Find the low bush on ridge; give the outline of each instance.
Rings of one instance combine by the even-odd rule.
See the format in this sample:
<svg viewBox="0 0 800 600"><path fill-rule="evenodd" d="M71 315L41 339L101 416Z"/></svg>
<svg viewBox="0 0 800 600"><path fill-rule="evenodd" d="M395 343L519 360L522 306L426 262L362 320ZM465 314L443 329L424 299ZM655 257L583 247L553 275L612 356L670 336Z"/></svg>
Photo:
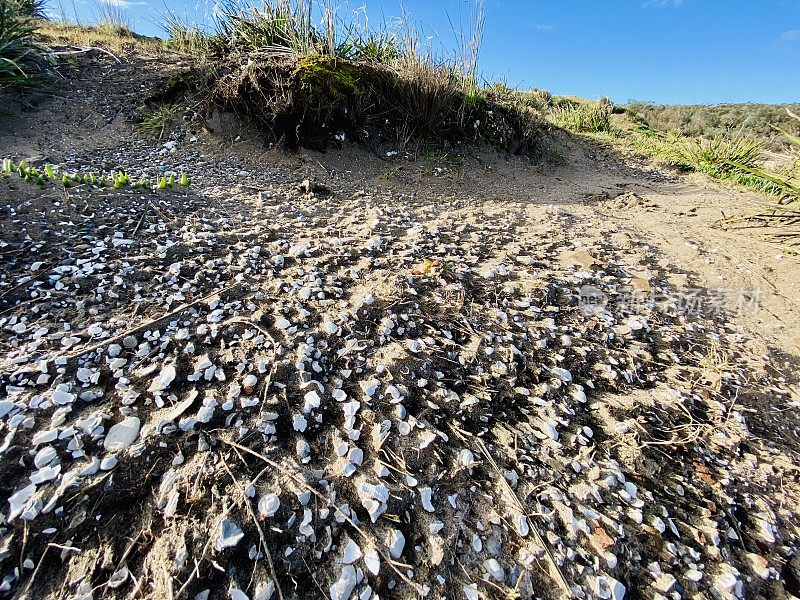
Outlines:
<svg viewBox="0 0 800 600"><path fill-rule="evenodd" d="M371 28L347 22L330 9L312 17L312 5L309 1L270 0L258 8L227 4L216 23L214 34L204 34L172 17L166 20L173 48L203 53L212 69L207 97L212 103L248 117L288 144L322 148L345 139L363 140L371 135L387 136L401 145L432 140L449 144L483 142L510 152L533 155L542 153L543 114L495 89L477 85L476 67L482 20L479 1L472 33L465 36L460 58L437 59L430 50L421 50L414 33L401 34L386 27Z"/></svg>

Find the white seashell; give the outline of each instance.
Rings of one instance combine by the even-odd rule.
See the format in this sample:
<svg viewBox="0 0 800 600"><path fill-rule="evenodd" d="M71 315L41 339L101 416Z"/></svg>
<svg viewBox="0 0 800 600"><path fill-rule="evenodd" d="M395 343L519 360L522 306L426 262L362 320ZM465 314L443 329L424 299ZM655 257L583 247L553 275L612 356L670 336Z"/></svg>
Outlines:
<svg viewBox="0 0 800 600"><path fill-rule="evenodd" d="M459 462L462 466L466 467L470 467L476 463L474 455L469 449L462 449L459 453Z"/></svg>
<svg viewBox="0 0 800 600"><path fill-rule="evenodd" d="M162 391L168 388L175 378L176 376L176 370L174 365L167 365L162 369L160 373L152 382L148 390L150 393Z"/></svg>
<svg viewBox="0 0 800 600"><path fill-rule="evenodd" d="M331 600L349 600L350 597L357 583L357 576L355 568L350 565L345 565L338 580L330 586L329 590Z"/></svg>
<svg viewBox="0 0 800 600"><path fill-rule="evenodd" d="M56 404L60 405L64 405L72 403L76 398L75 394L70 393L63 389L56 389L52 396L52 401Z"/></svg>
<svg viewBox="0 0 800 600"><path fill-rule="evenodd" d="M100 469L106 471L113 469L118 463L118 459L113 456L107 456L101 461L100 465Z"/></svg>
<svg viewBox="0 0 800 600"><path fill-rule="evenodd" d="M355 465L361 465L363 461L364 455L363 450L357 448L351 448L348 454L348 460Z"/></svg>
<svg viewBox="0 0 800 600"><path fill-rule="evenodd" d="M327 320L323 324L323 328L326 333L333 335L339 331L339 327L331 321Z"/></svg>
<svg viewBox="0 0 800 600"><path fill-rule="evenodd" d="M703 578L703 572L696 569L689 569L685 574L686 578L691 581L698 582Z"/></svg>
<svg viewBox="0 0 800 600"><path fill-rule="evenodd" d="M305 459L309 457L311 450L310 446L306 440L301 437L297 440L296 447L296 453L301 460L305 462L304 458Z"/></svg>
<svg viewBox="0 0 800 600"><path fill-rule="evenodd" d="M360 548L356 542L350 539L346 545L344 549L342 560L342 564L351 564L361 558L363 554Z"/></svg>
<svg viewBox="0 0 800 600"><path fill-rule="evenodd" d="M478 592L477 585L473 583L468 584L463 584L462 588L464 595L467 600L480 600L480 596Z"/></svg>
<svg viewBox="0 0 800 600"><path fill-rule="evenodd" d="M305 417L300 414L296 414L293 418L293 430L300 432L304 432L307 427L307 421Z"/></svg>
<svg viewBox="0 0 800 600"><path fill-rule="evenodd" d="M522 515L517 518L517 531L522 537L526 537L529 533L529 527L527 517Z"/></svg>
<svg viewBox="0 0 800 600"><path fill-rule="evenodd" d="M245 393L249 394L253 393L254 389L258 383L258 379L254 374L249 374L243 379L242 383L242 387Z"/></svg>
<svg viewBox="0 0 800 600"><path fill-rule="evenodd" d="M380 558L379 554L376 549L372 549L367 551L364 555L364 562L368 570L374 575L378 575L380 570Z"/></svg>
<svg viewBox="0 0 800 600"><path fill-rule="evenodd" d="M267 583L262 586L257 587L256 594L254 600L271 600L275 592L276 588L275 583L270 579Z"/></svg>
<svg viewBox="0 0 800 600"><path fill-rule="evenodd" d="M439 533L444 527L445 526L443 522L439 521L435 521L435 522L430 523L429 528L430 533L434 534L434 535Z"/></svg>
<svg viewBox="0 0 800 600"><path fill-rule="evenodd" d="M214 545L216 550L220 551L226 548L236 546L244 536L243 532L233 521L226 519L222 522L219 535L216 539Z"/></svg>
<svg viewBox="0 0 800 600"><path fill-rule="evenodd" d="M77 370L76 375L77 379L83 383L87 383L91 382L92 376L95 374L92 370L84 367Z"/></svg>
<svg viewBox="0 0 800 600"><path fill-rule="evenodd" d="M429 487L424 487L419 489L421 500L423 507L427 512L434 513L435 510L431 502L432 496L432 489Z"/></svg>
<svg viewBox="0 0 800 600"><path fill-rule="evenodd" d="M299 527L299 532L309 538L313 541L315 535L313 527L311 524L313 519L313 512L309 509L304 509L304 514L303 519Z"/></svg>
<svg viewBox="0 0 800 600"><path fill-rule="evenodd" d="M114 572L108 580L106 585L111 588L114 589L121 587L127 580L129 576L129 570L124 564L121 568Z"/></svg>
<svg viewBox="0 0 800 600"><path fill-rule="evenodd" d="M408 340L407 349L411 352L415 354L421 352L424 348L424 343L418 339Z"/></svg>
<svg viewBox="0 0 800 600"><path fill-rule="evenodd" d="M259 516L263 518L273 517L280 507L280 497L274 493L268 493L259 498L258 505Z"/></svg>
<svg viewBox="0 0 800 600"><path fill-rule="evenodd" d="M55 449L51 446L45 446L37 452L34 458L34 464L38 470L39 469L48 465L57 457L57 453Z"/></svg>
<svg viewBox="0 0 800 600"><path fill-rule="evenodd" d="M250 600L249 596L244 592L237 588L233 588L229 590L229 596L230 600Z"/></svg>
<svg viewBox="0 0 800 600"><path fill-rule="evenodd" d="M78 472L78 476L83 477L87 477L95 475L101 467L101 461L95 457L93 457L90 464Z"/></svg>
<svg viewBox="0 0 800 600"><path fill-rule="evenodd" d="M386 390L384 394L391 396L391 403L398 403L402 401L403 397L399 389L395 385L390 385Z"/></svg>
<svg viewBox="0 0 800 600"><path fill-rule="evenodd" d="M638 317L632 317L627 320L625 324L632 330L638 330L643 329L645 325L642 319Z"/></svg>
<svg viewBox="0 0 800 600"><path fill-rule="evenodd" d="M109 451L114 452L124 450L131 446L139 435L141 423L139 418L135 417L128 417L110 428L104 442L104 448Z"/></svg>
<svg viewBox="0 0 800 600"><path fill-rule="evenodd" d="M375 379L371 379L363 388L363 390L366 396L370 398L375 394L380 385L379 381Z"/></svg>
<svg viewBox="0 0 800 600"><path fill-rule="evenodd" d="M495 558L490 558L483 562L483 566L487 573L494 579L499 582L503 582L505 578L505 574L503 569L499 562Z"/></svg>
<svg viewBox="0 0 800 600"><path fill-rule="evenodd" d="M311 412L315 408L319 408L321 402L321 398L315 390L313 390L306 393L304 397L304 403L303 412L307 414Z"/></svg>
<svg viewBox="0 0 800 600"><path fill-rule="evenodd" d="M8 517L8 522L14 519L24 511L26 506L35 493L37 488L35 484L30 484L9 497L8 502L9 502L10 510Z"/></svg>
<svg viewBox="0 0 800 600"><path fill-rule="evenodd" d="M542 424L542 431L549 437L553 440L558 440L559 435L554 422L549 421Z"/></svg>
<svg viewBox="0 0 800 600"><path fill-rule="evenodd" d="M334 389L332 393L333 398L338 402L342 402L347 399L347 394L341 389Z"/></svg>
<svg viewBox="0 0 800 600"><path fill-rule="evenodd" d="M31 483L38 485L54 479L60 474L61 469L61 465L59 464L55 466L47 466L37 470L37 471L30 476Z"/></svg>
<svg viewBox="0 0 800 600"><path fill-rule="evenodd" d="M165 505L164 510L164 516L171 519L175 515L180 496L180 492L174 488L170 492Z"/></svg>
<svg viewBox="0 0 800 600"><path fill-rule="evenodd" d="M572 374L567 370L560 367L553 367L550 372L563 381L568 383L572 381Z"/></svg>
<svg viewBox="0 0 800 600"><path fill-rule="evenodd" d="M405 543L405 538L402 532L396 529L392 529L388 535L387 544L391 558L398 559L401 557Z"/></svg>

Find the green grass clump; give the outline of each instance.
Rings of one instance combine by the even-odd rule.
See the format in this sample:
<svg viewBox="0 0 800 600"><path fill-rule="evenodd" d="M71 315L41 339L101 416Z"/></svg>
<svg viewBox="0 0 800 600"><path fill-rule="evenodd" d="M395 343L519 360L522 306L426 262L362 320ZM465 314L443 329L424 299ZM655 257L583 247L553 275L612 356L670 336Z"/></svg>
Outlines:
<svg viewBox="0 0 800 600"><path fill-rule="evenodd" d="M796 204L800 199L800 136L793 134L781 127L774 125L775 129L783 135L789 145L793 158L791 166L782 173L768 171L753 164L749 164L732 158L728 160L729 165L747 176L760 180L777 187L779 192ZM787 108L786 113L800 124L800 117Z"/></svg>
<svg viewBox="0 0 800 600"><path fill-rule="evenodd" d="M552 117L557 124L572 131L580 133L612 133L611 117L613 106L609 100L602 99L596 102L577 102L571 101L555 106L552 110Z"/></svg>
<svg viewBox="0 0 800 600"><path fill-rule="evenodd" d="M176 116L176 108L168 104L165 104L157 107L147 114L139 125L139 130L144 133L152 135L157 135L159 139L163 136L165 130L174 120Z"/></svg>
<svg viewBox="0 0 800 600"><path fill-rule="evenodd" d="M41 3L28 0L0 0L0 90L7 86L29 86L38 83L42 77L50 72L50 66L45 52L33 42L33 38L36 28L34 19L41 11Z"/></svg>
<svg viewBox="0 0 800 600"><path fill-rule="evenodd" d="M393 31L387 26L370 27L357 25L329 7L323 10L321 26L311 16L311 0L269 0L258 6L227 5L217 23L212 52L215 64L222 65L211 88L211 101L251 118L288 144L319 148L344 139L357 140L374 133L394 139L402 149L411 144L453 144L482 142L507 150L525 154L534 148L542 128L542 97L514 93L503 85L485 89L477 83L476 62L483 24L481 0L477 0L472 31L463 35L463 47L451 57L438 56L420 42L418 33Z"/></svg>
<svg viewBox="0 0 800 600"><path fill-rule="evenodd" d="M728 178L738 170L732 163L736 163L746 167L755 167L763 157L761 145L756 141L740 136L732 138L718 136L711 139L675 138L674 159L677 166L702 172L717 178Z"/></svg>

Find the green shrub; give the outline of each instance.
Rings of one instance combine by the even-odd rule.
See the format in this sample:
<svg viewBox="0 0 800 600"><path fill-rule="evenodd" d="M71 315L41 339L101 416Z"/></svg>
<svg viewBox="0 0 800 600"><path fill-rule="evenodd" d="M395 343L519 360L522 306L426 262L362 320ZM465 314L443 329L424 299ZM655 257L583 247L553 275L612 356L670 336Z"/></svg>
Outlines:
<svg viewBox="0 0 800 600"><path fill-rule="evenodd" d="M797 125L784 109L800 110L800 103L785 106L762 104L735 104L674 106L653 104L648 102L632 101L625 106L626 113L633 119L663 133L674 132L682 136L698 138L730 137L737 134L745 133L761 142L764 147L772 150L781 151L788 149L789 145L786 139L774 126L787 129Z"/></svg>

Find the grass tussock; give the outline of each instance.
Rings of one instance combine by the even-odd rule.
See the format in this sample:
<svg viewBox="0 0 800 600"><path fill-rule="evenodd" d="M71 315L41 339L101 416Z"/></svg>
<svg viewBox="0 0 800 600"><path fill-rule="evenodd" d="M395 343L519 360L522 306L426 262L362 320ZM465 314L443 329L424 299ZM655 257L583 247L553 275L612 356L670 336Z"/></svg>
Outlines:
<svg viewBox="0 0 800 600"><path fill-rule="evenodd" d="M739 227L768 227L767 239L776 242L790 252L797 254L796 248L800 245L800 186L800 136L794 134L782 127L774 125L774 129L783 135L789 147L793 160L783 172L777 172L763 167L746 165L730 160L730 165L748 176L775 186L781 193L781 201L777 206L769 207L763 210L726 219L721 222L722 226ZM787 108L786 115L800 126L800 116Z"/></svg>
<svg viewBox="0 0 800 600"><path fill-rule="evenodd" d="M604 98L596 102L586 101L581 102L569 100L563 101L552 108L551 113L553 120L560 126L578 133L612 133L611 117L613 110L613 105L608 99Z"/></svg>
<svg viewBox="0 0 800 600"><path fill-rule="evenodd" d="M51 72L48 56L34 41L34 35L36 31L36 18L42 13L42 4L31 0L0 0L0 90L6 87L32 86L38 84L42 78Z"/></svg>

